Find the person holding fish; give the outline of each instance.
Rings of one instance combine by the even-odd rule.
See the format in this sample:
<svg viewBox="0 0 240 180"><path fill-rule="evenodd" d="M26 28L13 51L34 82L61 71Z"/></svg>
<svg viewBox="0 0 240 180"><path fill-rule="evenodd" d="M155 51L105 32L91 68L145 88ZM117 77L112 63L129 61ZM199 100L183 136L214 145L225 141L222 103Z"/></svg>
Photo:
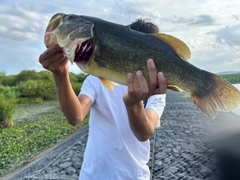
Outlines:
<svg viewBox="0 0 240 180"><path fill-rule="evenodd" d="M209 118L214 119L218 111L230 111L240 105L240 91L231 84L216 74L203 70L188 62L191 57L191 52L188 46L181 40L171 35L163 33L158 33L158 28L148 31L140 26L145 26L140 23L137 28L134 24L126 26L94 17L72 14L56 13L49 21L44 38L44 43L48 49L40 55L39 60L43 67L49 70L53 73L57 89L60 106L70 125L76 125L82 122L90 110L89 133L88 140L84 156L84 160L79 179L83 180L120 179L149 179L149 169L146 165L149 159L149 139L157 126L165 105L165 95L154 95L165 93L167 88L179 92L184 90L188 92L194 104ZM84 82L78 97L74 93L68 76L68 60L77 65L81 70L89 75ZM148 99L145 110L142 101Z"/></svg>
<svg viewBox="0 0 240 180"><path fill-rule="evenodd" d="M150 179L150 172L147 164L149 160L150 150L149 138L154 134L155 129L159 126L160 118L164 109L167 85L165 78L162 72L157 72L153 59L149 59L146 65L148 70L149 80L149 84L146 80L142 72L137 70L136 74L131 72L125 75L127 82L127 86L115 84L112 88L108 89L108 81L91 75L87 77L82 86L81 91L78 97L74 93L68 73L68 58L65 54L62 48L57 45L52 45L47 48L47 50L40 55L39 61L44 68L52 72L55 80L60 106L66 118L71 125L75 126L82 122L90 110L89 133L86 149L84 155L84 159L79 178L81 180L126 180L130 179L137 180L146 180ZM156 33L159 31L157 26L150 22L140 19L128 26L132 31L135 30L144 33ZM139 87L135 87L135 82L133 76L137 76ZM148 100L144 109L143 100Z"/></svg>

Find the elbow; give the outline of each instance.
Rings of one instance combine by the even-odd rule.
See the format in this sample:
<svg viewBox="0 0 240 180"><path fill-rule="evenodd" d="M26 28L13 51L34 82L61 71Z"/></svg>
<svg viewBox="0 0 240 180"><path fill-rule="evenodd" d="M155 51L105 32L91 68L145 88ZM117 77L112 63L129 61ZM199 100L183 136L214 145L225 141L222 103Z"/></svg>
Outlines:
<svg viewBox="0 0 240 180"><path fill-rule="evenodd" d="M154 130L152 130L147 133L136 136L137 138L140 142L144 142L150 139L154 134Z"/></svg>
<svg viewBox="0 0 240 180"><path fill-rule="evenodd" d="M83 119L67 119L69 124L72 126L76 126L83 122Z"/></svg>
<svg viewBox="0 0 240 180"><path fill-rule="evenodd" d="M80 124L80 123L73 122L69 122L70 125L72 126L76 126Z"/></svg>
<svg viewBox="0 0 240 180"><path fill-rule="evenodd" d="M140 137L136 138L141 142L144 142L148 140L150 138L148 137Z"/></svg>

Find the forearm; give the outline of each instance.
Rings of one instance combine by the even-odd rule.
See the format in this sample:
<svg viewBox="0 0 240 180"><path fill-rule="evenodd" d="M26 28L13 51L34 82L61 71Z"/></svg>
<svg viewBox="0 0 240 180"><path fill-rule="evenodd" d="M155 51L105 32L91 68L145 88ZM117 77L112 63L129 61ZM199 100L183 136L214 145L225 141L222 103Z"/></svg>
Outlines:
<svg viewBox="0 0 240 180"><path fill-rule="evenodd" d="M54 78L57 90L59 103L62 111L69 123L70 124L74 126L77 125L83 121L86 115L83 114L82 111L81 105L79 101L77 96L75 94L72 87L69 76L68 74L65 75L60 77L55 75L54 74Z"/></svg>
<svg viewBox="0 0 240 180"><path fill-rule="evenodd" d="M145 112L142 102L140 102L135 104L129 105L126 104L127 114L128 112L129 123L132 130L134 134L139 141L145 141L150 138L153 134L155 129L155 123L153 123L153 122L157 121L149 118L152 118L157 118L157 115L155 114L154 113L152 117L148 118L147 112Z"/></svg>
<svg viewBox="0 0 240 180"><path fill-rule="evenodd" d="M125 100L125 104L128 114L130 126L133 132L137 138L141 141L143 141L149 139L153 134L155 130L155 129L159 124L160 118L163 112L164 108L166 104L165 99L166 101L166 94L161 94L163 95L154 95L149 98L146 106L145 110L144 110L142 102L131 104L127 104Z"/></svg>
<svg viewBox="0 0 240 180"><path fill-rule="evenodd" d="M157 73L156 67L152 59L147 60L147 65L149 73L149 84L146 80L141 71L136 72L138 83L139 81L139 87L135 89L133 74L128 72L127 76L127 80L128 92L123 96L123 100L125 104L127 110L130 126L134 134L139 141L145 141L153 135L158 123L162 112L159 113L158 103L154 103L154 105L145 110L141 101L150 97L155 94L162 94L166 93L167 85L166 80L164 76L161 72Z"/></svg>

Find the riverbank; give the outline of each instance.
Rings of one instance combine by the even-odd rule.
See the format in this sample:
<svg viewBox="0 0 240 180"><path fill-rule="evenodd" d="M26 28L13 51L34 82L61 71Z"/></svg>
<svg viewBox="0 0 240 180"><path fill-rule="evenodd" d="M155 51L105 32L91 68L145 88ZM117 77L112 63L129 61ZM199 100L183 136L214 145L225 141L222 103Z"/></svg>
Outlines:
<svg viewBox="0 0 240 180"><path fill-rule="evenodd" d="M216 140L221 139L220 134L227 136L227 131L230 132L229 129L226 129L227 125L238 127L235 125L240 125L240 117L233 113L219 113L214 120L208 118L195 106L190 98L186 98L186 93L177 93L172 91L168 91L167 96L167 105L161 119L161 127L156 130L154 135L151 139L151 151L150 160L148 164L151 171L151 180L157 180L162 179L166 180L181 179L197 180L198 179L211 180L220 176L219 169L217 165L217 150L215 144ZM81 167L88 134L87 126L85 129L77 132L72 136L45 153L19 170L7 176L4 180L33 179L66 179L77 180Z"/></svg>
<svg viewBox="0 0 240 180"><path fill-rule="evenodd" d="M59 104L57 100L53 101L44 101L46 102L24 105L18 105L16 108L16 112L14 116L14 126L6 128L0 129L0 175L2 175L17 168L23 164L26 164L39 154L60 141L64 139L73 133L79 130L86 122L76 127L73 127L68 124L60 109Z"/></svg>

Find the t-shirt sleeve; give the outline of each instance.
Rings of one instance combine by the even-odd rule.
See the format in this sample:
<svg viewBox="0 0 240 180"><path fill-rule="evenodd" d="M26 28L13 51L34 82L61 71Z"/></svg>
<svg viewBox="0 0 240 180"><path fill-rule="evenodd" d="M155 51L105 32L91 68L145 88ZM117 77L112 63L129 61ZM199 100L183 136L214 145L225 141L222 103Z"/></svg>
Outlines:
<svg viewBox="0 0 240 180"><path fill-rule="evenodd" d="M160 119L161 117L166 104L166 94L157 94L159 95L154 95L149 98L146 105L145 109L152 109L158 114L159 120L157 128L158 127L160 127Z"/></svg>
<svg viewBox="0 0 240 180"><path fill-rule="evenodd" d="M82 94L86 95L87 96L91 99L92 103L94 103L97 96L97 89L100 82L98 79L99 78L94 77L90 75L85 79L85 81L83 83L80 91L79 96Z"/></svg>

